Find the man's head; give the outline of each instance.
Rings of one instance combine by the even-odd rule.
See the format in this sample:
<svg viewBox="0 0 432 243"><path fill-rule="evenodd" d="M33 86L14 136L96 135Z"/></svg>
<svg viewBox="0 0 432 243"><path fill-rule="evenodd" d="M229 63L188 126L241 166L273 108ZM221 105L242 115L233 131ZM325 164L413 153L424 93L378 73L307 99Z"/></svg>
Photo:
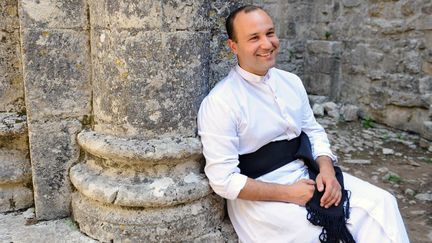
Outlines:
<svg viewBox="0 0 432 243"><path fill-rule="evenodd" d="M246 5L232 12L226 21L226 26L229 38L228 40L228 44L231 49L237 56L240 67L250 72L261 76L266 74L268 70L276 64L276 57L279 45L279 41L276 35L273 23L270 17L262 8L251 5Z"/></svg>

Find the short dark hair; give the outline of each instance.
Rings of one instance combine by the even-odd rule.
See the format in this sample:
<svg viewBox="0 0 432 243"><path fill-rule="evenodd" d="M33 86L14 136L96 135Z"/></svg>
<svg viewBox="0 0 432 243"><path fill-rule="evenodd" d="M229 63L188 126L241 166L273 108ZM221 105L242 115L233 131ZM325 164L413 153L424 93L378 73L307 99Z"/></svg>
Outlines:
<svg viewBox="0 0 432 243"><path fill-rule="evenodd" d="M233 40L236 41L236 38L234 30L234 20L237 14L241 12L249 13L250 12L258 10L263 10L264 12L263 8L255 5L245 5L236 9L232 12L230 14L226 19L225 24L226 29L228 36L228 38Z"/></svg>

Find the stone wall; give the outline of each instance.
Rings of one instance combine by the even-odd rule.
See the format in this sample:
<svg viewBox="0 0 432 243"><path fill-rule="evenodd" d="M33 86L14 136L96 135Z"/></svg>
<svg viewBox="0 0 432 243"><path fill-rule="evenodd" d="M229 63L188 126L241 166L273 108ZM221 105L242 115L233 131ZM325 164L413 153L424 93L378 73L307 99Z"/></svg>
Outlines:
<svg viewBox="0 0 432 243"><path fill-rule="evenodd" d="M394 127L419 133L425 138L432 139L432 58L432 0L402 0L398 1L376 0L365 1L351 0L301 1L292 0L287 1L263 0L257 2L263 5L274 18L281 41L281 51L278 62L280 68L293 72L302 77L309 93L328 96L335 101L361 106L363 116Z"/></svg>
<svg viewBox="0 0 432 243"><path fill-rule="evenodd" d="M180 239L176 232L189 232L186 239L221 240L223 236L218 230L224 216L223 202L212 193L202 172L203 161L196 133L195 117L201 100L218 81L224 77L235 63L235 58L226 47L225 18L232 9L247 3L261 4L273 17L281 43L278 67L299 74L311 94L325 95L340 103L351 103L361 107L363 116L395 127L420 133L425 138L432 139L432 1L348 0L303 1L297 0L189 1L87 0L8 0L0 2L0 137L0 212L30 207L34 201L37 219L51 219L71 215L71 202L74 216L85 233L102 240L124 240L145 237L150 240ZM135 225L145 225L152 221L155 229L142 228L134 229ZM186 212L197 217L185 218Z"/></svg>
<svg viewBox="0 0 432 243"><path fill-rule="evenodd" d="M24 89L22 72L20 42L18 11L17 1L1 1L0 4L0 109L0 212L6 212L26 208L33 204L33 196L31 182L31 173L28 144L28 135L26 122L24 98Z"/></svg>

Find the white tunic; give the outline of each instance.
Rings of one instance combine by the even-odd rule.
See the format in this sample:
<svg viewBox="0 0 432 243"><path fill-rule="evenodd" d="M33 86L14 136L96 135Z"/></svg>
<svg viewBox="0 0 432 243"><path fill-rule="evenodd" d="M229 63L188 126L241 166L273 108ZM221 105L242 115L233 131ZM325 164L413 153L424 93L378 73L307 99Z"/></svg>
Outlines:
<svg viewBox="0 0 432 243"><path fill-rule="evenodd" d="M217 84L203 101L198 114L198 130L203 146L203 152L206 159L205 172L212 188L217 194L227 199L228 212L232 223L241 242L319 242L318 237L322 229L307 222L305 208L292 203L253 201L238 199L237 196L246 183L247 177L243 175L238 167L238 155L253 152L269 142L298 137L303 130L311 140L313 156L327 155L336 161L336 157L331 151L325 131L316 121L311 110L306 92L300 79L294 74L273 68L263 77L252 74L236 66L227 77ZM397 207L395 198L387 192L344 172L345 187L352 192L351 199L351 216L348 222L348 227L357 242L409 242L403 222ZM256 179L259 180L283 184L291 184L303 178L308 178L308 172L302 161L297 160Z"/></svg>

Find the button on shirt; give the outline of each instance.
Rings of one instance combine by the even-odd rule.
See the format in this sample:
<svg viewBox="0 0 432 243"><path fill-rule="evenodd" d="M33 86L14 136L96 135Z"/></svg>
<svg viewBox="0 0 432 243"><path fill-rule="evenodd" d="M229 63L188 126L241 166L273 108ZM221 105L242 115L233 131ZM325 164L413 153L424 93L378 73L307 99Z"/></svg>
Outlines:
<svg viewBox="0 0 432 243"><path fill-rule="evenodd" d="M236 199L239 193L246 183L247 177L243 175L238 167L239 162L238 155L250 153L271 142L285 139L289 140L298 136L303 130L309 137L311 142L313 154L315 158L321 155L326 155L336 162L336 158L331 151L328 139L323 127L316 122L310 107L307 94L299 77L291 73L274 68L270 69L264 77L247 72L238 65L230 71L226 78L219 82L202 102L198 115L198 130L203 146L203 153L206 159L205 173L209 179L212 189L219 195L228 199Z"/></svg>

